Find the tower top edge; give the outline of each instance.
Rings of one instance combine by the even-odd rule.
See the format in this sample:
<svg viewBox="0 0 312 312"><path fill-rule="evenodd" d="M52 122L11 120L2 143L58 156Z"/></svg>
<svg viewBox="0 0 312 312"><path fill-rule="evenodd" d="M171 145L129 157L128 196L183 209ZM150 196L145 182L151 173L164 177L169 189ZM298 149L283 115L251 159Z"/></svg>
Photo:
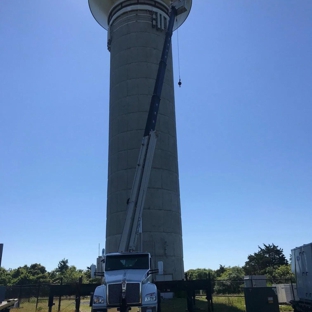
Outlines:
<svg viewBox="0 0 312 312"><path fill-rule="evenodd" d="M130 11L139 9L141 6L146 8L147 6L151 8L151 10L156 9L162 9L165 13L169 14L171 0L88 0L89 7L92 14L94 18L104 29L108 30L109 26L109 21L114 14L120 10L126 10ZM174 31L181 26L187 18L190 12L192 5L192 0L178 0L181 1L185 1L187 9L186 12L178 16L175 22L174 27Z"/></svg>

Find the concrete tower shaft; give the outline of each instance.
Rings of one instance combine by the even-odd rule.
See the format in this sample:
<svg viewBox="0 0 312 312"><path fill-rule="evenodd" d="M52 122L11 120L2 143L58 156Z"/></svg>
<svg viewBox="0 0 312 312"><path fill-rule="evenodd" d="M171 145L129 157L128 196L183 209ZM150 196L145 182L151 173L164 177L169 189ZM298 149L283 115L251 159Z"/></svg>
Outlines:
<svg viewBox="0 0 312 312"><path fill-rule="evenodd" d="M167 26L170 1L150 0L126 0L122 1L112 0L89 0L89 4L94 17L104 28L108 29L108 46L111 53L110 62L109 151L107 205L106 242L106 252L112 252L117 251L126 215L127 199L129 198L137 160L153 90ZM164 262L164 273L172 275L173 279L182 279L184 270L183 263L183 254L180 198L178 168L177 145L172 58L170 52L167 67L156 128L158 137L151 175L143 213L143 250L151 253L155 266L159 260ZM184 20L181 16L177 27L182 24ZM189 0L187 5L191 8L191 0Z"/></svg>

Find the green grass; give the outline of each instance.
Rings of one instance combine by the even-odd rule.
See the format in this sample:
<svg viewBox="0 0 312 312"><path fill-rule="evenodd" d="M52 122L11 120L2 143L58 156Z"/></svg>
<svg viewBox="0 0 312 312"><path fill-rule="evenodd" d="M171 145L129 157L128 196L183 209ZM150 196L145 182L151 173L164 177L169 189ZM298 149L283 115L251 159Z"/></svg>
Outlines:
<svg viewBox="0 0 312 312"><path fill-rule="evenodd" d="M245 311L244 303L242 298L234 298L233 300L229 297L227 298L214 298L214 312L241 312ZM176 312L187 311L186 299L182 298L171 299L162 301L162 312ZM204 297L196 299L194 311L208 311L208 305L207 300Z"/></svg>
<svg viewBox="0 0 312 312"><path fill-rule="evenodd" d="M48 311L48 299L40 300L39 299L37 311L36 308L36 299L31 299L29 303L27 300L21 302L20 304L20 308L16 309L12 309L9 311L14 312L44 312ZM62 298L61 303L61 312L74 312L75 310L75 302L74 298L70 298L68 299ZM89 312L92 310L89 306L89 299L83 299L82 301L81 299L80 311L83 312ZM52 308L52 312L58 312L58 298L54 298L54 302L55 304Z"/></svg>
<svg viewBox="0 0 312 312"><path fill-rule="evenodd" d="M218 297L213 297L214 307L214 312L246 312L245 306L244 297L233 297L229 296L223 297ZM20 308L16 309L11 309L11 312L43 312L48 312L48 302L46 299L42 300L39 300L38 307L37 311L36 310L36 299L31 299L29 303L27 299L20 303ZM186 298L176 298L174 299L166 299L162 301L162 312L182 312L187 311ZM75 312L75 302L74 298L67 299L63 298L61 302L61 312ZM206 299L203 297L197 297L194 311L208 311L208 305ZM81 299L80 312L90 312L91 308L89 306L89 299ZM290 306L280 306L280 312L291 312L293 311ZM52 312L58 312L58 298L54 298L54 302L55 304L52 309Z"/></svg>
<svg viewBox="0 0 312 312"><path fill-rule="evenodd" d="M281 306L280 307L280 312L293 312L293 311L292 307L288 305L289 306L283 305Z"/></svg>
<svg viewBox="0 0 312 312"><path fill-rule="evenodd" d="M229 296L221 297L214 296L213 298L214 308L214 312L246 312L245 303L244 297L233 297ZM162 312L177 312L186 311L187 309L186 303L186 299L182 298L178 298L171 300L163 300L162 305ZM208 311L208 305L206 299L203 297L197 297L195 305L196 309L193 311ZM280 312L293 312L292 308L289 306L284 306L280 305Z"/></svg>

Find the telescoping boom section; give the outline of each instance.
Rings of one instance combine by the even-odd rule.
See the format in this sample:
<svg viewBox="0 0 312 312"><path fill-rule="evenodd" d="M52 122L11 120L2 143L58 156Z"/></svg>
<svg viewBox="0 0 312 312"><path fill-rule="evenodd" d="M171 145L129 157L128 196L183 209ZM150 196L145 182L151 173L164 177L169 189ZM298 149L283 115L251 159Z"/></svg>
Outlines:
<svg viewBox="0 0 312 312"><path fill-rule="evenodd" d="M155 130L161 97L163 84L166 71L167 61L171 45L171 41L175 19L177 15L184 13L186 10L185 1L178 0L173 2L171 9L168 26L165 37L165 40L160 60L156 79L147 119L145 129L135 173L130 197L127 206L127 213L125 222L119 245L119 252L126 252L141 251L142 246L137 247L137 243L139 234L142 233L142 215L152 164L156 145L157 137Z"/></svg>

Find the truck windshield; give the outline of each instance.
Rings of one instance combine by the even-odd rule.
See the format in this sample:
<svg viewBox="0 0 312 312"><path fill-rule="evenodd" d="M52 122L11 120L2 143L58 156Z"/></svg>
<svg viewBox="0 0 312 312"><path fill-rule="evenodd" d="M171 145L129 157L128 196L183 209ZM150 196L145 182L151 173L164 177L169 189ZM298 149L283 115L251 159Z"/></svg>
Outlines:
<svg viewBox="0 0 312 312"><path fill-rule="evenodd" d="M132 255L121 255L107 256L105 262L105 271L119 270L128 269L149 269L149 255L147 254L143 254L137 255L139 254L134 254Z"/></svg>

